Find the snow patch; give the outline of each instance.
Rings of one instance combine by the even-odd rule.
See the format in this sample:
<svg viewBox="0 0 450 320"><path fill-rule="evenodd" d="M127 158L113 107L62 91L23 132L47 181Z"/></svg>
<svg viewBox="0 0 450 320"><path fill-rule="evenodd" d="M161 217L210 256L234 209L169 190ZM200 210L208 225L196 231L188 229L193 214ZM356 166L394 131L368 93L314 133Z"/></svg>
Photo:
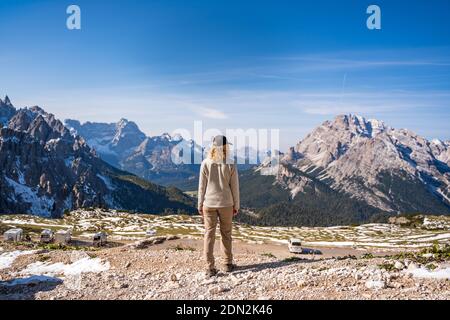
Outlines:
<svg viewBox="0 0 450 320"><path fill-rule="evenodd" d="M117 156L117 153L110 149L110 148L109 144L104 144L105 142L103 141L99 141L99 139L91 139L87 141L87 142L89 146L97 151L98 153L106 155L113 155ZM109 137L108 140L106 140L106 143L109 143Z"/></svg>
<svg viewBox="0 0 450 320"><path fill-rule="evenodd" d="M71 169L73 165L73 161L76 159L72 156L70 157L69 157L65 159L64 160L65 164L67 168Z"/></svg>
<svg viewBox="0 0 450 320"><path fill-rule="evenodd" d="M74 262L70 264L59 263L37 262L28 265L25 269L20 272L23 275L43 275L50 276L61 275L68 276L79 275L82 273L97 273L109 270L110 266L109 262L104 262L99 258L94 258L86 257Z"/></svg>
<svg viewBox="0 0 450 320"><path fill-rule="evenodd" d="M450 267L439 269L433 270L429 270L423 267L420 267L409 270L407 272L413 275L413 277L419 278L440 279L450 279Z"/></svg>
<svg viewBox="0 0 450 320"><path fill-rule="evenodd" d="M45 216L51 216L51 209L54 204L54 199L49 198L45 196L39 196L36 191L29 187L21 184L5 176L7 182L14 190L14 195L13 200L24 202L30 204L30 213ZM21 198L16 200L15 196L19 196Z"/></svg>
<svg viewBox="0 0 450 320"><path fill-rule="evenodd" d="M24 255L32 254L36 251L22 251L18 250L16 251L8 252L0 254L0 270L3 269L5 269L11 267L11 266L16 259L18 257Z"/></svg>

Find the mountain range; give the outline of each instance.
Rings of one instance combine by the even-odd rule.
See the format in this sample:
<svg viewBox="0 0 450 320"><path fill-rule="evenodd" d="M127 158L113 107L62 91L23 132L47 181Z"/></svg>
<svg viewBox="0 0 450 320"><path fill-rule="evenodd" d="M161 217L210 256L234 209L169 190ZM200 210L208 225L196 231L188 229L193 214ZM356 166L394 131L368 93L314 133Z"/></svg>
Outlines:
<svg viewBox="0 0 450 320"><path fill-rule="evenodd" d="M138 177L130 173L120 170L100 159L82 137L74 135L53 115L36 106L29 108L16 109L7 96L4 101L0 99L0 165L2 169L0 177L0 213L27 213L58 218L64 211L84 207L103 207L150 213L175 213L179 212L190 213L194 211L193 200L176 188L165 188Z"/></svg>
<svg viewBox="0 0 450 320"><path fill-rule="evenodd" d="M123 170L133 173L142 178L164 186L174 186L185 191L192 191L198 188L198 174L201 164L193 164L195 159L202 159L206 153L205 149L192 140L186 140L180 135L171 136L168 132L158 136L146 136L135 123L126 119L121 119L116 123L102 123L88 122L81 124L78 120L66 119L65 125L73 135L83 137L102 159L112 165ZM250 164L250 158L257 165L260 159L265 157L265 151L259 153L249 147L243 147L236 152L235 158L240 170L246 170L254 166ZM177 153L180 145L184 146L183 151L190 150L190 163L175 164L171 157L172 153Z"/></svg>
<svg viewBox="0 0 450 320"><path fill-rule="evenodd" d="M198 156L202 154L202 148L191 140L187 141L178 135L173 137L166 133L159 136L149 137L144 134L134 122L122 119L116 123L100 123L88 122L81 124L78 120L67 119L65 122L66 127L71 131L72 135L78 135L84 138L89 146L91 146L103 160L116 167L129 172L133 173L142 178L155 183L167 186L175 186L184 190L192 190L197 189L199 165L183 164L176 164L172 161L171 156L174 147L180 143L184 143L186 148L190 148Z"/></svg>
<svg viewBox="0 0 450 320"><path fill-rule="evenodd" d="M242 214L237 218L243 222L266 225L333 225L385 220L390 216L402 213L450 214L450 141L428 140L407 129L395 129L378 120L368 120L358 115L341 115L330 121L324 122L285 153L280 153L273 175L264 174L269 165L270 157L257 166L240 166ZM81 123L76 120L66 120L65 125L39 107L16 109L7 96L4 101L0 99L0 164L2 168L0 179L0 213L31 213L49 216L60 216L63 211L81 207L100 206L125 209L138 212L194 212L194 201L178 189L193 191L197 189L199 165L174 164L170 157L177 143L185 143L194 153L201 154L204 149L193 141L167 134L151 137L146 136L134 122L122 119L116 123Z"/></svg>

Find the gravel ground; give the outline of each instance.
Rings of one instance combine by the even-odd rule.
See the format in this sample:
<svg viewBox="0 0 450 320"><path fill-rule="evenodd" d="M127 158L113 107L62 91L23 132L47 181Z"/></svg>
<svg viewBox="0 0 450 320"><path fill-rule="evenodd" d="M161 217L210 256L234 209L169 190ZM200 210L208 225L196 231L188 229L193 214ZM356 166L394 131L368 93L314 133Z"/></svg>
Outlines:
<svg viewBox="0 0 450 320"><path fill-rule="evenodd" d="M425 279L413 277L411 272L419 266L407 258L398 259L375 256L385 252L374 252L375 257L360 257L365 251L335 251L321 247L324 255L291 257L281 245L247 245L236 242L235 259L239 267L232 273L220 272L216 277L208 278L204 276L201 242L179 239L156 244L145 242L104 249L98 251L42 250L19 256L9 265L0 270L0 299L157 299L355 299L413 299L448 300L450 296L450 282L448 278L438 279ZM0 254L9 254L18 248L0 243ZM436 263L437 271L450 267L447 262ZM39 274L39 269L29 269L31 265L47 268ZM75 268L63 268L77 264ZM80 273L84 266L86 272Z"/></svg>

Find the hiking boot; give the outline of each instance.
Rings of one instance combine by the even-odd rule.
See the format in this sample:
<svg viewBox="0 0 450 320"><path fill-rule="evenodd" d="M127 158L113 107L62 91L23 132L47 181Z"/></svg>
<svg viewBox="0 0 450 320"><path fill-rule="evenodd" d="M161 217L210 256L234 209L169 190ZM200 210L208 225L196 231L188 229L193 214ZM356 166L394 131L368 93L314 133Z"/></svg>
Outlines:
<svg viewBox="0 0 450 320"><path fill-rule="evenodd" d="M224 266L225 272L230 272L234 271L237 267L235 264L227 264Z"/></svg>
<svg viewBox="0 0 450 320"><path fill-rule="evenodd" d="M214 268L210 269L207 269L205 275L206 273L206 277L210 278L211 277L216 276L218 272L218 270Z"/></svg>

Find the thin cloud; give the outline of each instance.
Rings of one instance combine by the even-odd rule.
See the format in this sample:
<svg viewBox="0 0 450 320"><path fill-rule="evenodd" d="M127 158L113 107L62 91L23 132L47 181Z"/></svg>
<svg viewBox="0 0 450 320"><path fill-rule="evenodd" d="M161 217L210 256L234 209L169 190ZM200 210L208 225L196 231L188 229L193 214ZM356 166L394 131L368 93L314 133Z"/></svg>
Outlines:
<svg viewBox="0 0 450 320"><path fill-rule="evenodd" d="M197 109L196 107L196 112L203 117L211 119L221 120L224 119L228 119L228 116L223 112L219 110L211 108L199 107Z"/></svg>

